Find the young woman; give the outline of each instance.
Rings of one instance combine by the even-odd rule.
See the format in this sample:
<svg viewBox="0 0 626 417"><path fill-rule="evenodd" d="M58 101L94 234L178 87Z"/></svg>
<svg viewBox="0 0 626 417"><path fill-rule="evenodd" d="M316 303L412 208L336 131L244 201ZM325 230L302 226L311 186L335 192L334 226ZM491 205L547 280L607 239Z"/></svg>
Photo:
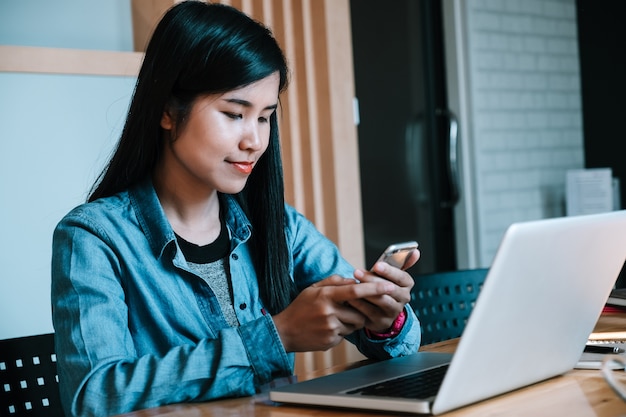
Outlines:
<svg viewBox="0 0 626 417"><path fill-rule="evenodd" d="M52 277L52 301L61 394L66 413L72 416L105 416L171 403L251 395L267 382L293 373L293 352L329 349L346 337L370 358L385 358L416 352L420 339L419 325L408 303L413 280L405 271L379 262L372 272L353 268L341 257L335 245L319 233L311 223L284 202L277 118L280 92L287 86L288 69L282 52L268 29L231 7L194 1L175 4L160 21L147 49L120 141L109 163L94 186L88 202L71 211L58 225L53 236ZM404 266L412 266L420 256L416 250Z"/></svg>

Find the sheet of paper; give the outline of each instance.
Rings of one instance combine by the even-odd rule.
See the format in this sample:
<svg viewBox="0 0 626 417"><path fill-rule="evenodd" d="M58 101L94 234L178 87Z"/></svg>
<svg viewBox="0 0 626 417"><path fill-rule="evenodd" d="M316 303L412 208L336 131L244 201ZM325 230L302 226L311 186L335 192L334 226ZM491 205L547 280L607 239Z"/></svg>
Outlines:
<svg viewBox="0 0 626 417"><path fill-rule="evenodd" d="M568 216L600 213L614 210L613 197L614 193L613 186L612 172L611 168L595 168L593 169L582 169L568 170L566 176L566 211Z"/></svg>

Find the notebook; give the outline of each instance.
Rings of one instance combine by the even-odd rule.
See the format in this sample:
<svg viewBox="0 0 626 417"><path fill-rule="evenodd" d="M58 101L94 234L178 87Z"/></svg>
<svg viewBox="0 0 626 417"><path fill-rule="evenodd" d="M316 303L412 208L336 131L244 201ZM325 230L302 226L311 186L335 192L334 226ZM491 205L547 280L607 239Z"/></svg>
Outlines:
<svg viewBox="0 0 626 417"><path fill-rule="evenodd" d="M626 211L514 223L509 227L503 237L476 303L454 355L431 352L420 352L413 355L381 361L335 374L272 389L269 398L275 402L423 414L438 414L489 398L566 373L576 365L626 258ZM384 388L362 389L375 383L385 382L426 372L436 374L430 382L425 383L432 391L423 395L413 388L403 397L392 396ZM400 388L409 388L408 382L400 382Z"/></svg>

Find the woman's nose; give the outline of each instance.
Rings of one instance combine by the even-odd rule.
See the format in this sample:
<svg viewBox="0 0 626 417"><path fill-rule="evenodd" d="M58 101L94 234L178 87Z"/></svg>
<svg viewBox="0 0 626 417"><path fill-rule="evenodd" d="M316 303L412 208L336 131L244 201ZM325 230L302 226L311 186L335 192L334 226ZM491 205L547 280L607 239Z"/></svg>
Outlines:
<svg viewBox="0 0 626 417"><path fill-rule="evenodd" d="M240 149L261 150L263 147L263 134L262 130L257 122L252 122L246 124L240 143Z"/></svg>

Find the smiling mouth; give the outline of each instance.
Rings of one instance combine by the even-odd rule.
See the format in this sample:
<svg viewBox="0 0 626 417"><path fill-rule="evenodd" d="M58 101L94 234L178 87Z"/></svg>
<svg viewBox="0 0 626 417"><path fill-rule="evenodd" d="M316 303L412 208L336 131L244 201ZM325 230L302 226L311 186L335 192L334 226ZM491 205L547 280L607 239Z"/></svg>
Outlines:
<svg viewBox="0 0 626 417"><path fill-rule="evenodd" d="M252 172L253 166L254 164L251 162L231 162L232 166L238 171L244 174L249 174Z"/></svg>

